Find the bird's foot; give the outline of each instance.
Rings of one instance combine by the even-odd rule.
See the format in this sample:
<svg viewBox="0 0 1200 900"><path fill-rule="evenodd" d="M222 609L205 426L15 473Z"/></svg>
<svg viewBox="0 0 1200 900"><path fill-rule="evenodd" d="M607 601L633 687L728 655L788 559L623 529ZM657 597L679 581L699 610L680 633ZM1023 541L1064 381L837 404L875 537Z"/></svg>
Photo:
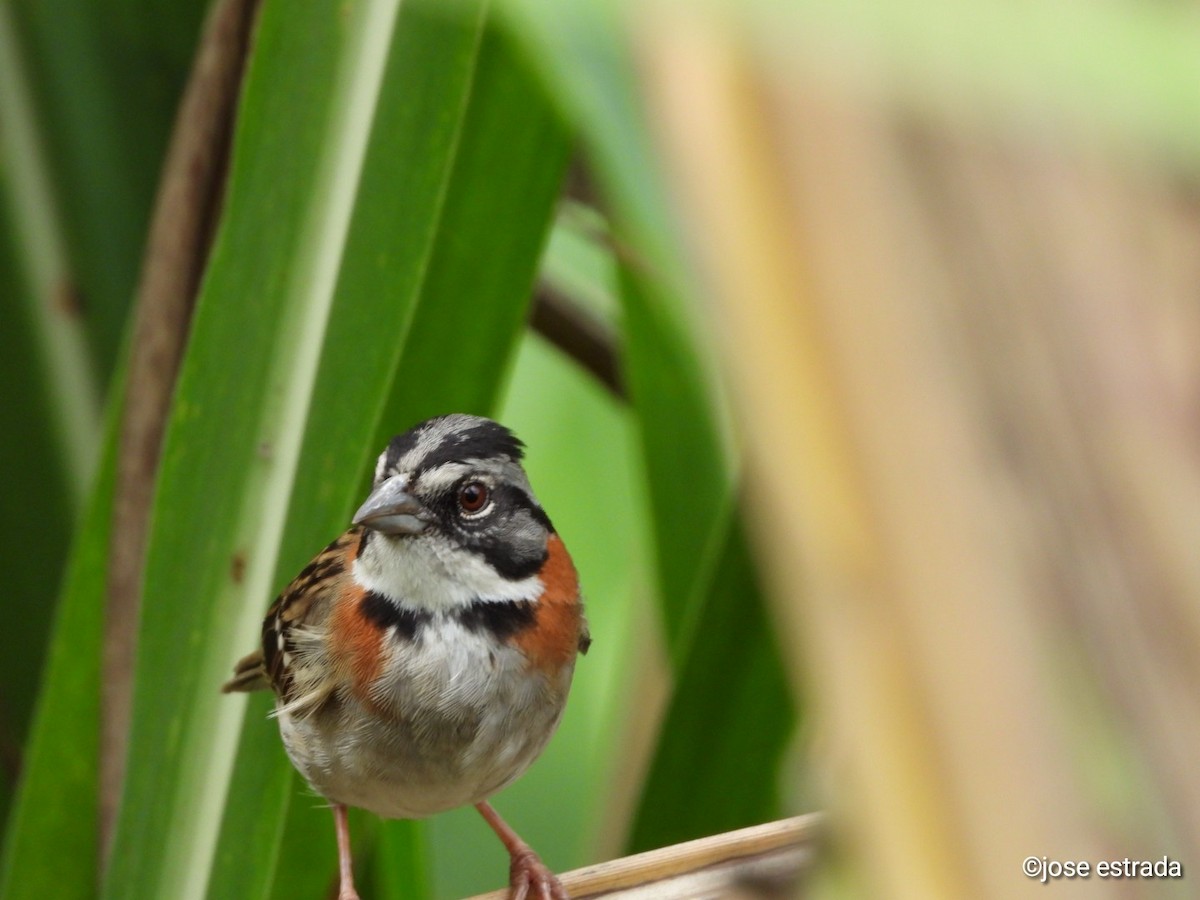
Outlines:
<svg viewBox="0 0 1200 900"><path fill-rule="evenodd" d="M554 873L542 863L539 857L530 849L526 848L512 855L510 867L510 900L569 900L568 894Z"/></svg>

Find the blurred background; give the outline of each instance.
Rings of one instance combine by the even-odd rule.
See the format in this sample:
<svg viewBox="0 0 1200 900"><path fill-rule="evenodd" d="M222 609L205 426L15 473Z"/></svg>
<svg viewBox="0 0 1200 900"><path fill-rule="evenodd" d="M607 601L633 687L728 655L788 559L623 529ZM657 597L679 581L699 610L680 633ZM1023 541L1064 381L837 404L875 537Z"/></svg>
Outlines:
<svg viewBox="0 0 1200 900"><path fill-rule="evenodd" d="M595 645L579 665L565 722L542 759L495 805L557 871L816 809L829 811L814 863L787 892L836 897L1006 897L1044 889L1089 896L1190 896L1188 868L1200 864L1200 553L1200 304L1200 20L1179 3L721 2L314 0L308 3L10 0L0 5L0 496L0 570L8 576L0 652L0 897L328 897L336 866L331 818L288 766L265 698L216 693L233 662L251 648L269 600L344 524L387 437L430 415L455 410L495 415L526 440L531 479L580 568ZM469 809L417 823L352 822L363 898L466 896L504 883L505 851ZM1179 877L1100 877L1097 863L1129 860L1181 865ZM1094 874L1043 886L1039 874L1061 861L1089 861Z"/></svg>

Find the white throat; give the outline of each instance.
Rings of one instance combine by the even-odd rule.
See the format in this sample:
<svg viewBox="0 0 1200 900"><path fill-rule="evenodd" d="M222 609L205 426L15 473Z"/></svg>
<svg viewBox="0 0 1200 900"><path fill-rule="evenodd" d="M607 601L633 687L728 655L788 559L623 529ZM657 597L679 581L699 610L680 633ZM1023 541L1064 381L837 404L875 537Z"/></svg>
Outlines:
<svg viewBox="0 0 1200 900"><path fill-rule="evenodd" d="M374 533L354 564L353 575L369 591L381 594L405 606L432 611L452 611L479 601L496 602L519 600L536 601L544 587L537 574L513 582L500 576L484 559L457 546L441 535L427 533L419 536L394 539Z"/></svg>

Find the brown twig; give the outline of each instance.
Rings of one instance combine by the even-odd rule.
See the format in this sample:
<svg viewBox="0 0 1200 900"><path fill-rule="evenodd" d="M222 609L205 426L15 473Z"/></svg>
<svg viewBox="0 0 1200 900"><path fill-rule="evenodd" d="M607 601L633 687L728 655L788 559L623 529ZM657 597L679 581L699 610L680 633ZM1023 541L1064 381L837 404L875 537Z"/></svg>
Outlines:
<svg viewBox="0 0 1200 900"><path fill-rule="evenodd" d="M792 886L812 862L815 844L822 834L823 815L812 813L650 851L569 872L559 878L574 900L603 897L639 896L667 900L704 896L762 896L776 893L770 888L780 885ZM505 900L508 891L501 890L479 895L471 900Z"/></svg>
<svg viewBox="0 0 1200 900"><path fill-rule="evenodd" d="M530 320L531 327L589 372L618 399L626 399L626 393L619 366L616 335L612 329L584 308L543 279L537 288Z"/></svg>
<svg viewBox="0 0 1200 900"><path fill-rule="evenodd" d="M100 753L100 835L105 857L123 780L131 711L133 662L148 521L162 437L196 295L220 209L236 102L258 0L221 0L211 9L198 46L196 59L180 105L159 188L135 303L134 335L121 429L109 570L102 683L103 714Z"/></svg>
<svg viewBox="0 0 1200 900"><path fill-rule="evenodd" d="M590 165L582 156L577 155L569 167L564 181L562 194L565 198L590 207L597 208L601 206L601 195L595 183Z"/></svg>

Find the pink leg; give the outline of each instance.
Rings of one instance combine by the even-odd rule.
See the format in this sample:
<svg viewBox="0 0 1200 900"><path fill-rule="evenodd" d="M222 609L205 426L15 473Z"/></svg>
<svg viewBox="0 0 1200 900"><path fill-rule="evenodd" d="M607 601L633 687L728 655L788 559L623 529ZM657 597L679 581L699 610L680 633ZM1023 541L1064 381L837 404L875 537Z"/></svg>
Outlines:
<svg viewBox="0 0 1200 900"><path fill-rule="evenodd" d="M334 803L332 807L334 813L339 855L339 871L340 875L338 900L360 900L353 884L353 878L347 810L346 805Z"/></svg>
<svg viewBox="0 0 1200 900"><path fill-rule="evenodd" d="M569 900L567 893L557 878L541 861L537 855L500 816L487 801L476 803L476 808L504 844L510 855L510 900L524 900L531 896L537 900Z"/></svg>

